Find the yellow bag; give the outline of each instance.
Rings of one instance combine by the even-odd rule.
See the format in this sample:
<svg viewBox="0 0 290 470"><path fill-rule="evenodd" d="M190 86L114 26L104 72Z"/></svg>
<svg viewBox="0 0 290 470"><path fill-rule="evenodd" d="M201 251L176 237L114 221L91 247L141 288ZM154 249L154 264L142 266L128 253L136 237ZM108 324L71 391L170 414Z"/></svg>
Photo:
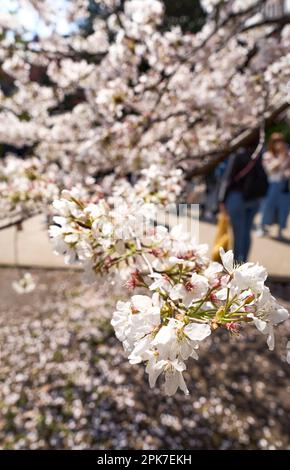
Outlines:
<svg viewBox="0 0 290 470"><path fill-rule="evenodd" d="M232 248L232 235L230 223L228 215L224 212L220 212L218 216L218 220L216 238L215 237L214 247L212 251L212 260L220 262L220 256L219 251L221 247L226 251Z"/></svg>

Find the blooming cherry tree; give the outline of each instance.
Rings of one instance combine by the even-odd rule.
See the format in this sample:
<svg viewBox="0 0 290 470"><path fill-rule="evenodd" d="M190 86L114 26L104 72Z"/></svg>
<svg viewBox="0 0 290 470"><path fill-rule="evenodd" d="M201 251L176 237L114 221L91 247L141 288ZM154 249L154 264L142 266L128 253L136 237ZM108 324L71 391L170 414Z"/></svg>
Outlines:
<svg viewBox="0 0 290 470"><path fill-rule="evenodd" d="M211 334L222 327L234 336L252 324L264 335L270 349L274 349L274 327L288 318L288 312L277 303L265 285L267 273L259 264L235 265L232 252L221 252L221 263L211 263L206 247L198 244L178 226L170 228L152 223L159 208L176 201L180 194L184 177L205 174L238 147L255 139L258 129L289 108L290 35L289 16L270 18L264 15L267 0L201 0L208 17L199 33L184 32L178 27L163 29L164 3L158 0L104 0L97 3L99 14L91 20L91 28L85 33L78 25L90 18L89 0L67 2L62 12L71 30L67 35L58 34L56 6L49 0L18 0L19 5L30 5L50 33L27 38L25 30L14 15L0 13L1 88L0 93L0 140L6 151L0 169L1 219L17 217L15 223L38 212L55 213L54 222L49 231L56 252L64 257L66 264L78 263L83 267L86 281L91 282L119 277L133 293L131 297L118 302L112 318L112 325L132 364L145 363L151 387L163 376L166 394L171 395L179 389L188 393L183 375L189 358L198 359L198 350ZM14 287L19 292L31 291L35 281L27 274ZM134 178L134 184L128 181L128 175Z"/></svg>
<svg viewBox="0 0 290 470"><path fill-rule="evenodd" d="M203 28L197 33L183 32L177 27L166 30L162 28L164 5L160 0L103 1L98 3L99 13L93 20L90 34L84 34L76 22L86 21L90 13L88 0L69 2L63 12L72 28L68 36L57 35L55 22L58 16L51 1L27 1L51 31L48 36L37 36L29 40L18 40L25 32L15 17L6 13L0 16L0 26L3 33L0 46L4 86L0 94L0 142L23 150L26 156L40 158L43 173L54 163L59 166L59 177L64 178L63 187L67 187L67 176L85 185L87 176L102 175L107 172L121 174L138 171L150 164L182 166L188 174L204 174L239 145L254 138L258 129L266 121L285 111L289 102L289 16L269 18L264 15L267 0L252 0L202 1L202 5L209 16Z"/></svg>

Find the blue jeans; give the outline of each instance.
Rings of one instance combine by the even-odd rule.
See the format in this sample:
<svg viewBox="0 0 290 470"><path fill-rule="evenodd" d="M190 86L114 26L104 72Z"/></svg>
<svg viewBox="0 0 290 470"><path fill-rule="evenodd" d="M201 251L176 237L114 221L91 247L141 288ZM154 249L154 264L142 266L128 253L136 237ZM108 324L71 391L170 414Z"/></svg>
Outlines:
<svg viewBox="0 0 290 470"><path fill-rule="evenodd" d="M225 203L225 205L230 218L234 237L234 256L236 261L241 263L247 261L251 245L251 231L254 219L259 210L260 204L260 200L244 201L242 193L238 191L233 191L228 194Z"/></svg>
<svg viewBox="0 0 290 470"><path fill-rule="evenodd" d="M269 186L268 193L264 202L263 206L262 225L264 226L271 225L275 223L278 223L281 230L287 228L287 222L290 206L290 193L283 193L283 182L272 182Z"/></svg>

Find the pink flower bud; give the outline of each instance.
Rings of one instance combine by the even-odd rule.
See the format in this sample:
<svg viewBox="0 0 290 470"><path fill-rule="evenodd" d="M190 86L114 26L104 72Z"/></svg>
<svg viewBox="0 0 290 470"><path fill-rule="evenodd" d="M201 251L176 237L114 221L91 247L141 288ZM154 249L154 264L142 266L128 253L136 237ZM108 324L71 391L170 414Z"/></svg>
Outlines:
<svg viewBox="0 0 290 470"><path fill-rule="evenodd" d="M239 332L238 328L238 324L234 322L230 322L225 324L226 329L232 333L238 334L237 333Z"/></svg>

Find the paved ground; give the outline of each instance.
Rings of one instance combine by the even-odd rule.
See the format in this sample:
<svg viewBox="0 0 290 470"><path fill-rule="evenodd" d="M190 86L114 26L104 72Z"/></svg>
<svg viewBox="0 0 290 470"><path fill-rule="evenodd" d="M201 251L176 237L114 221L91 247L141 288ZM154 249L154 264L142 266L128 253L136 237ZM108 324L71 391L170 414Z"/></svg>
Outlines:
<svg viewBox="0 0 290 470"><path fill-rule="evenodd" d="M276 328L276 347L273 353L267 349L265 338L252 325L242 329L238 337L231 336L228 331L221 329L201 344L199 361L188 361L185 377L190 391L189 397L180 392L173 397L164 396L159 381L155 388L150 389L143 365L130 365L120 343L113 334L109 321L117 299L123 298L127 295L122 286L95 285L88 287L82 285L79 273L55 272L34 269L30 270L37 281L37 289L28 295L17 296L10 285L16 276L15 269L0 269L0 449L170 449L286 449L290 450L290 368L285 359L285 346L290 337L290 321ZM287 300L285 306L290 306Z"/></svg>
<svg viewBox="0 0 290 470"><path fill-rule="evenodd" d="M36 216L23 224L23 230L18 232L17 239L18 260L20 265L27 266L56 268L65 267L62 257L59 257L53 254L51 245L46 232L43 216ZM272 238L257 238L255 234L253 236L254 240L251 255L251 260L258 261L266 267L272 276L290 277L290 226L287 235L288 239L284 242L281 242ZM0 265L15 265L15 227L6 230L0 231ZM214 225L200 221L199 228L199 242L208 244L212 247L216 229ZM172 215L168 219L169 225L176 223L176 217ZM187 219L183 217L181 220L184 224L188 223Z"/></svg>
<svg viewBox="0 0 290 470"><path fill-rule="evenodd" d="M23 230L17 233L17 244L14 236L17 228L13 227L6 230L0 231L0 265L15 265L15 248L17 245L18 258L18 262L20 265L40 267L63 267L64 263L62 258L53 254L52 246L47 234L44 218L44 216L36 216L23 223Z"/></svg>

